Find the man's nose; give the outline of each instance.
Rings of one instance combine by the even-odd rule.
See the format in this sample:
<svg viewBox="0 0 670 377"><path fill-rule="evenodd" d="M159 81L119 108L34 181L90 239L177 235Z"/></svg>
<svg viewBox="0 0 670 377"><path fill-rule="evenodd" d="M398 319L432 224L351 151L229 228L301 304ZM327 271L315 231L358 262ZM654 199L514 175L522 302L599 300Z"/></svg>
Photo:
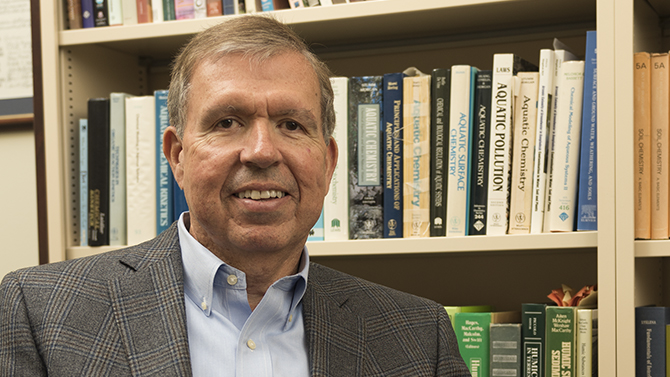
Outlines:
<svg viewBox="0 0 670 377"><path fill-rule="evenodd" d="M278 162L281 158L281 154L278 148L279 137L276 126L267 120L258 120L251 125L245 139L245 144L240 155L241 162L245 164L253 164L260 168L267 168Z"/></svg>

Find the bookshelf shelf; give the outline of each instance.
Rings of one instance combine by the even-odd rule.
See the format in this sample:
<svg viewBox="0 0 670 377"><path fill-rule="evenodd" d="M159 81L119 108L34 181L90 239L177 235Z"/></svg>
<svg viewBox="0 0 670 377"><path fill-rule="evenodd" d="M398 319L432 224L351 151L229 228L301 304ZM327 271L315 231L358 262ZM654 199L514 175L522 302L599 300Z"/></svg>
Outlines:
<svg viewBox="0 0 670 377"><path fill-rule="evenodd" d="M661 257L670 257L670 240L639 240L635 242L635 258Z"/></svg>

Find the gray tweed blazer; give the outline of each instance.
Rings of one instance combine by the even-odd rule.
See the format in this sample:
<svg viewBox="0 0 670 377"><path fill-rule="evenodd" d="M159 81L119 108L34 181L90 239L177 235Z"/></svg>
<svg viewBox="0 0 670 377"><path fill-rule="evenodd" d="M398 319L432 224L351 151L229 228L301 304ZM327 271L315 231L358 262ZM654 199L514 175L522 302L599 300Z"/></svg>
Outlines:
<svg viewBox="0 0 670 377"><path fill-rule="evenodd" d="M184 305L183 272L176 225L154 239L140 245L81 259L30 268L7 274L0 287L0 376L190 376L191 372ZM303 301L304 323L309 348L312 376L470 376L460 356L454 333L444 309L436 303L374 284L316 264L311 264L308 285Z"/></svg>

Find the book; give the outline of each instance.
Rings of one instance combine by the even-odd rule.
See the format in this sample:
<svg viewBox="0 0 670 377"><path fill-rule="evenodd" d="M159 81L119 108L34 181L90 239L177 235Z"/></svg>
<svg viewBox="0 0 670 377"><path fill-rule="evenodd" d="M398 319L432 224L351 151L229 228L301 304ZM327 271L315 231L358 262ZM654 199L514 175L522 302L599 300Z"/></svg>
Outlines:
<svg viewBox="0 0 670 377"><path fill-rule="evenodd" d="M550 121L553 108L554 69L555 57L554 50L550 49L540 49L539 65L538 98L536 117L536 125L533 176L532 188L533 192L532 200L530 233L536 234L543 232L543 227L545 204L545 196L547 173L547 147L551 130Z"/></svg>
<svg viewBox="0 0 670 377"><path fill-rule="evenodd" d="M156 172L156 206L157 210L156 219L156 233L159 234L168 229L174 218L173 209L173 187L172 182L173 178L171 168L167 159L163 151L163 135L169 124L169 117L167 104L168 90L158 90L154 92L155 106L155 119L156 129L155 138L156 152L155 156Z"/></svg>
<svg viewBox="0 0 670 377"><path fill-rule="evenodd" d="M491 90L492 70L479 70L476 75L473 109L473 129L471 151L471 177L469 199L469 220L468 235L486 235L486 217L488 186L488 172L490 135L491 103Z"/></svg>
<svg viewBox="0 0 670 377"><path fill-rule="evenodd" d="M82 15L81 0L67 0L67 26L69 30L79 29L83 27L82 22Z"/></svg>
<svg viewBox="0 0 670 377"><path fill-rule="evenodd" d="M430 98L431 76L423 73L415 68L409 68L403 72L408 76L404 78L403 97L404 140L403 153L404 160L403 175L404 182L403 195L404 208L403 213L403 232L405 238L430 237L430 182Z"/></svg>
<svg viewBox="0 0 670 377"><path fill-rule="evenodd" d="M522 377L521 343L521 323L490 323L490 377Z"/></svg>
<svg viewBox="0 0 670 377"><path fill-rule="evenodd" d="M634 62L633 89L634 129L635 151L634 155L635 161L634 189L635 195L634 205L635 211L635 239L651 239L651 233L651 77L650 73L651 61L651 55L646 52L639 52L634 54Z"/></svg>
<svg viewBox="0 0 670 377"><path fill-rule="evenodd" d="M474 95L473 87L477 68L467 65L456 65L451 67L450 114L449 118L448 167L447 190L447 228L446 235L450 237L457 236L465 236L468 228L468 187L470 175L469 161L470 157L469 149L471 142L471 134L472 122L471 118Z"/></svg>
<svg viewBox="0 0 670 377"><path fill-rule="evenodd" d="M349 225L348 176L348 155L347 151L348 127L348 77L334 77L330 79L334 94L335 126L332 135L339 148L338 159L337 164L331 179L329 191L324 201L324 239L328 241L335 240L349 240Z"/></svg>
<svg viewBox="0 0 670 377"><path fill-rule="evenodd" d="M569 61L562 64L559 80L559 88L560 92L557 107L556 120L554 126L554 149L551 170L552 178L550 198L545 216L549 216L549 230L553 232L574 230L575 221L579 160L579 146L581 131L581 118L583 101L584 61Z"/></svg>
<svg viewBox="0 0 670 377"><path fill-rule="evenodd" d="M128 245L134 245L152 238L156 236L156 129L155 100L154 95L146 96L131 97L126 99L126 142L127 206L127 231Z"/></svg>
<svg viewBox="0 0 670 377"><path fill-rule="evenodd" d="M466 313L471 312L490 312L494 311L494 307L490 305L471 305L467 306L443 306L447 312L453 327L455 313L466 312Z"/></svg>
<svg viewBox="0 0 670 377"><path fill-rule="evenodd" d="M666 376L666 369L667 363L666 354L668 346L666 343L667 327L670 323L670 307L643 306L645 307L635 307L635 351L636 377L657 377Z"/></svg>
<svg viewBox="0 0 670 377"><path fill-rule="evenodd" d="M175 0L175 20L189 19L193 19L195 17L194 12L194 0Z"/></svg>
<svg viewBox="0 0 670 377"><path fill-rule="evenodd" d="M137 14L137 7L136 0L122 0L122 5L123 25L134 25L138 23Z"/></svg>
<svg viewBox="0 0 670 377"><path fill-rule="evenodd" d="M324 217L323 208L317 221L310 231L309 235L308 236L307 241L324 241Z"/></svg>
<svg viewBox="0 0 670 377"><path fill-rule="evenodd" d="M273 0L261 0L261 8L263 12L272 11L274 10L274 5Z"/></svg>
<svg viewBox="0 0 670 377"><path fill-rule="evenodd" d="M223 13L219 13L219 15L223 14L224 15L231 15L238 14L240 9L236 10L237 9L239 4L238 0L223 0L221 5L222 7L221 12ZM210 16L209 12L207 16Z"/></svg>
<svg viewBox="0 0 670 377"><path fill-rule="evenodd" d="M88 100L88 175L89 179L88 210L88 246L96 246L109 245L109 192L110 118L110 102L108 98L93 98Z"/></svg>
<svg viewBox="0 0 670 377"><path fill-rule="evenodd" d="M447 182L447 167L446 152L449 139L449 117L451 81L451 69L438 68L431 71L431 125L430 146L431 150L430 163L430 237L446 236Z"/></svg>
<svg viewBox="0 0 670 377"><path fill-rule="evenodd" d="M537 71L536 66L514 54L506 53L495 53L493 59L491 117L491 138L489 152L489 168L487 202L487 235L502 235L507 233L509 204L510 186L511 146L512 130L513 91L514 75L522 71Z"/></svg>
<svg viewBox="0 0 670 377"><path fill-rule="evenodd" d="M576 221L577 219L577 231L597 230L597 74L596 31L588 31L586 45L583 101L582 112L582 137L580 149L580 161Z"/></svg>
<svg viewBox="0 0 670 377"><path fill-rule="evenodd" d="M137 19L137 23L141 24L146 23L153 23L153 16L151 6L151 0L136 0Z"/></svg>
<svg viewBox="0 0 670 377"><path fill-rule="evenodd" d="M88 246L88 120L84 118L79 120L79 144L80 148L79 153L80 160L79 171L80 181L79 179L80 209L79 215L80 227L80 242L79 246Z"/></svg>
<svg viewBox="0 0 670 377"><path fill-rule="evenodd" d="M559 76L563 62L571 61L576 59L575 55L564 49L558 49L554 51L554 61L553 94L551 108L549 114L549 128L545 162L546 166L545 198L544 201L544 210L542 232L549 232L549 227L550 217L548 214L548 210L550 203L552 188L553 176L551 171L553 164L553 155L555 147L555 129L556 115L558 110L559 88Z"/></svg>
<svg viewBox="0 0 670 377"><path fill-rule="evenodd" d="M546 319L546 304L536 303L523 303L521 307L522 325L522 333L523 377L543 377L545 372L544 363L545 359Z"/></svg>
<svg viewBox="0 0 670 377"><path fill-rule="evenodd" d="M581 308L577 307L577 316L576 363L576 377L586 377L597 376L597 352L593 352L597 349L598 325L598 313L597 309Z"/></svg>
<svg viewBox="0 0 670 377"><path fill-rule="evenodd" d="M164 5L164 1L162 0L151 0L150 3L151 7L152 21L154 23L159 23L164 21L165 19L165 15L163 7Z"/></svg>
<svg viewBox="0 0 670 377"><path fill-rule="evenodd" d="M110 155L109 159L110 165L109 171L110 175L109 181L110 185L109 192L109 233L110 237L109 244L113 246L121 246L127 244L127 237L126 232L127 228L126 197L126 134L125 101L130 95L126 93L115 92L110 94Z"/></svg>
<svg viewBox="0 0 670 377"><path fill-rule="evenodd" d="M206 18L207 16L207 0L193 0L193 14L195 19L199 19Z"/></svg>
<svg viewBox="0 0 670 377"><path fill-rule="evenodd" d="M94 7L93 12L93 18L95 27L109 26L108 3L109 0L95 0L93 6Z"/></svg>
<svg viewBox="0 0 670 377"><path fill-rule="evenodd" d="M163 14L163 20L166 21L174 20L176 19L175 6L175 1L173 0L163 0L163 6L162 4Z"/></svg>
<svg viewBox="0 0 670 377"><path fill-rule="evenodd" d="M301 8L305 8L305 6L302 0L289 0L289 4L291 9Z"/></svg>
<svg viewBox="0 0 670 377"><path fill-rule="evenodd" d="M576 323L576 307L546 306L546 345L545 376L563 376L570 377L575 376L575 359Z"/></svg>
<svg viewBox="0 0 670 377"><path fill-rule="evenodd" d="M108 12L108 22L110 26L123 25L123 15L122 0L107 0Z"/></svg>
<svg viewBox="0 0 670 377"><path fill-rule="evenodd" d="M517 310L508 312L458 312L454 314L454 329L458 342L460 352L462 357L473 376L486 377L490 376L490 325L496 323L520 323L520 314Z"/></svg>
<svg viewBox="0 0 670 377"><path fill-rule="evenodd" d="M669 211L669 184L670 180L668 166L670 162L669 134L670 130L670 113L668 109L670 101L670 77L668 73L670 62L670 55L666 53L652 53L651 58L650 74L651 78L651 108L650 106L652 155L651 164L651 208L650 212L651 220L651 239L669 239L669 223L668 219Z"/></svg>
<svg viewBox="0 0 670 377"><path fill-rule="evenodd" d="M384 223L383 238L403 238L403 232L403 112L403 73L390 73L383 75L383 136L384 140L383 145L383 213Z"/></svg>
<svg viewBox="0 0 670 377"><path fill-rule="evenodd" d="M532 211L532 173L534 169L533 153L535 149L535 140L539 79L539 72L518 72L517 77L518 91L515 95L513 126L513 136L510 200L510 213L508 234L529 234L530 230Z"/></svg>
<svg viewBox="0 0 670 377"><path fill-rule="evenodd" d="M349 175L349 239L383 238L383 220L381 146L381 131L383 90L382 83L382 76L362 76L349 78L349 118L348 141Z"/></svg>
<svg viewBox="0 0 670 377"><path fill-rule="evenodd" d="M245 0L244 5L245 3L245 13L255 13L259 11L259 5L257 4L257 0Z"/></svg>
<svg viewBox="0 0 670 377"><path fill-rule="evenodd" d="M90 28L95 27L94 14L94 4L93 0L81 0L82 24L82 28Z"/></svg>

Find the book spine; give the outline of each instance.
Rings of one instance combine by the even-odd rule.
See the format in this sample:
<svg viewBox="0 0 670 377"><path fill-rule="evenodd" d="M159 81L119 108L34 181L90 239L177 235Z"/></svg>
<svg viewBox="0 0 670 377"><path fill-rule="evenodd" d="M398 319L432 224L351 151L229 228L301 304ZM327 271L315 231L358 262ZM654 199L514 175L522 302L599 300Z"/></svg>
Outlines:
<svg viewBox="0 0 670 377"><path fill-rule="evenodd" d="M590 377L593 375L594 367L593 363L594 359L594 346L598 346L594 342L597 337L597 309L583 309L579 308L577 311L576 359L576 377Z"/></svg>
<svg viewBox="0 0 670 377"><path fill-rule="evenodd" d="M514 58L513 54L494 54L492 83L491 124L491 141L489 151L489 177L487 199L488 203L487 212L487 235L501 235L506 234L508 225L509 186L509 173L511 160L510 151L511 130L512 126L513 66Z"/></svg>
<svg viewBox="0 0 670 377"><path fill-rule="evenodd" d="M109 225L110 245L115 246L127 245L127 241L126 230L127 226L126 221L127 217L126 210L126 152L125 148L126 144L125 135L126 128L125 119L125 99L130 95L123 93L110 93L110 174L109 183L110 181L109 198L110 204Z"/></svg>
<svg viewBox="0 0 670 377"><path fill-rule="evenodd" d="M490 377L521 377L522 370L521 353L521 324L517 323L490 323Z"/></svg>
<svg viewBox="0 0 670 377"><path fill-rule="evenodd" d="M559 376L571 377L575 375L575 364L574 359L575 355L576 325L575 319L576 313L575 307L567 307L547 306L546 311L546 356L545 365L546 367L545 376L550 377Z"/></svg>
<svg viewBox="0 0 670 377"><path fill-rule="evenodd" d="M324 215L323 208L317 221L311 230L308 236L307 241L324 241Z"/></svg>
<svg viewBox="0 0 670 377"><path fill-rule="evenodd" d="M136 0L122 0L122 5L123 25L134 25L138 23L137 14L137 9Z"/></svg>
<svg viewBox="0 0 670 377"><path fill-rule="evenodd" d="M382 76L350 77L349 100L349 128L348 133L349 173L349 227L349 239L383 238L383 230L382 171L380 155L381 149L382 94Z"/></svg>
<svg viewBox="0 0 670 377"><path fill-rule="evenodd" d="M123 24L123 15L122 0L107 0L108 10L108 18L110 26L121 25Z"/></svg>
<svg viewBox="0 0 670 377"><path fill-rule="evenodd" d="M334 94L335 122L336 123L333 131L333 137L339 148L338 161L331 180L329 192L326 196L324 204L324 239L328 241L335 240L345 240L349 239L348 176L348 164L347 141L348 129L347 125L348 119L348 77L334 77L330 79Z"/></svg>
<svg viewBox="0 0 670 377"><path fill-rule="evenodd" d="M90 246L109 245L109 149L110 141L109 98L97 98L88 100L88 130L89 192L88 196L89 208L88 217L89 223L88 242Z"/></svg>
<svg viewBox="0 0 670 377"><path fill-rule="evenodd" d="M137 19L137 23L141 24L144 23L151 23L153 20L153 16L151 10L151 0L136 0Z"/></svg>
<svg viewBox="0 0 670 377"><path fill-rule="evenodd" d="M392 73L383 75L384 96L383 101L384 106L383 113L384 118L383 125L384 150L383 157L383 196L384 238L403 238L403 232L403 135L402 130L403 122L403 83L404 75L400 73Z"/></svg>
<svg viewBox="0 0 670 377"><path fill-rule="evenodd" d="M597 76L596 31L588 31L587 36L585 62L584 89L582 119L582 138L580 150L580 170L577 217L577 231L597 230Z"/></svg>
<svg viewBox="0 0 670 377"><path fill-rule="evenodd" d="M163 0L163 6L162 4L163 13L163 17L164 21L176 20L175 7L175 1L173 0Z"/></svg>
<svg viewBox="0 0 670 377"><path fill-rule="evenodd" d="M509 234L526 234L530 233L532 202L533 191L532 186L532 173L534 169L533 153L535 149L535 139L537 111L537 101L539 82L539 72L519 72L517 75L519 86L515 101L514 128L511 184L510 205Z"/></svg>
<svg viewBox="0 0 670 377"><path fill-rule="evenodd" d="M261 8L263 12L272 11L274 10L273 0L261 0Z"/></svg>
<svg viewBox="0 0 670 377"><path fill-rule="evenodd" d="M156 236L156 142L155 102L154 95L126 98L126 148L127 156L126 160L127 186L127 236L129 245L134 245L147 240Z"/></svg>
<svg viewBox="0 0 670 377"><path fill-rule="evenodd" d="M199 19L206 18L207 16L207 0L193 0L194 13L194 17L195 19Z"/></svg>
<svg viewBox="0 0 670 377"><path fill-rule="evenodd" d="M218 13L220 14L227 15L231 15L236 14L236 5L238 0L223 0L222 7L222 13Z"/></svg>
<svg viewBox="0 0 670 377"><path fill-rule="evenodd" d="M581 132L581 119L583 100L584 66L584 61L569 61L562 64L559 80L560 92L555 127L555 146L552 170L553 177L551 199L549 205L550 231L570 231L574 230L576 207L576 201L579 161L579 144Z"/></svg>
<svg viewBox="0 0 670 377"><path fill-rule="evenodd" d="M442 68L431 71L431 130L430 189L430 237L446 236L447 180L447 161L445 161L445 148L448 144L449 111L450 107L451 70Z"/></svg>
<svg viewBox="0 0 670 377"><path fill-rule="evenodd" d="M82 15L81 0L67 0L67 13L68 29L72 30L75 29L79 29L83 27L82 22Z"/></svg>
<svg viewBox="0 0 670 377"><path fill-rule="evenodd" d="M637 307L635 310L635 340L636 376L653 377L664 377L666 372L666 327L670 322L670 309L666 307Z"/></svg>
<svg viewBox="0 0 670 377"><path fill-rule="evenodd" d="M175 17L177 20L188 19L194 19L194 0L175 0Z"/></svg>
<svg viewBox="0 0 670 377"><path fill-rule="evenodd" d="M95 27L101 27L109 25L108 4L108 0L96 0L93 5L93 9L94 13L93 15L94 23Z"/></svg>
<svg viewBox="0 0 670 377"><path fill-rule="evenodd" d="M469 154L471 127L471 113L473 98L473 92L472 88L476 69L467 65L458 65L451 68L451 91L450 100L448 164L447 193L447 236L465 236L467 231L469 167Z"/></svg>
<svg viewBox="0 0 670 377"><path fill-rule="evenodd" d="M490 139L491 95L492 70L481 70L476 73L476 78L473 109L473 130L471 152L471 169L469 217L470 221L468 229L468 235L486 235L486 216L487 208L489 148Z"/></svg>
<svg viewBox="0 0 670 377"><path fill-rule="evenodd" d="M491 313L487 312L480 313L462 312L456 312L454 315L454 329L457 339L461 356L471 372L472 376L484 377L489 376L490 370L490 335Z"/></svg>
<svg viewBox="0 0 670 377"><path fill-rule="evenodd" d="M651 239L651 233L651 127L651 98L650 53L641 52L634 55L634 122L636 146L635 161L635 199L634 203L635 211L635 239Z"/></svg>
<svg viewBox="0 0 670 377"><path fill-rule="evenodd" d="M549 49L543 49L540 52L538 100L536 123L536 132L534 158L533 182L532 185L533 195L530 233L535 234L542 233L543 227L545 204L545 197L547 174L547 156L549 136L551 129L549 120L552 109L554 68L554 51Z"/></svg>
<svg viewBox="0 0 670 377"><path fill-rule="evenodd" d="M173 204L172 179L171 169L167 159L163 151L163 136L169 124L169 118L167 104L168 90L159 90L154 92L155 102L156 141L156 171L157 199L156 203L157 213L157 225L156 233L159 234L168 229L171 224L174 217L173 212Z"/></svg>
<svg viewBox="0 0 670 377"><path fill-rule="evenodd" d="M670 149L668 145L670 141L668 134L670 130L670 113L668 109L670 101L670 78L668 74L668 67L670 60L668 53L653 53L651 57L651 113L651 143L652 147L651 172L651 239L668 239L669 233L669 224L668 220L669 208L669 180L668 166L670 159L669 155Z"/></svg>
<svg viewBox="0 0 670 377"><path fill-rule="evenodd" d="M163 4L164 4L163 0L152 0L150 1L151 7L152 19L153 23L159 23L164 21L164 13Z"/></svg>
<svg viewBox="0 0 670 377"><path fill-rule="evenodd" d="M403 227L404 237L429 237L430 233L429 227L430 219L430 150L430 85L431 76L421 74L419 75L405 78L403 91L404 145L404 162L403 171L404 179L403 194L404 198Z"/></svg>
<svg viewBox="0 0 670 377"><path fill-rule="evenodd" d="M544 366L545 356L546 305L547 304L525 303L522 306L522 339L523 377L543 377L545 370Z"/></svg>
<svg viewBox="0 0 670 377"><path fill-rule="evenodd" d="M80 191L80 246L88 246L88 186L89 188L88 179L88 119L80 119L79 122L80 168L79 172L80 176L79 193Z"/></svg>
<svg viewBox="0 0 670 377"><path fill-rule="evenodd" d="M245 9L246 13L254 13L258 12L258 7L256 1L257 0L245 0Z"/></svg>
<svg viewBox="0 0 670 377"><path fill-rule="evenodd" d="M291 9L304 8L305 6L302 0L289 0L289 4Z"/></svg>
<svg viewBox="0 0 670 377"><path fill-rule="evenodd" d="M82 24L83 28L91 28L95 27L94 14L94 6L93 0L81 0Z"/></svg>

